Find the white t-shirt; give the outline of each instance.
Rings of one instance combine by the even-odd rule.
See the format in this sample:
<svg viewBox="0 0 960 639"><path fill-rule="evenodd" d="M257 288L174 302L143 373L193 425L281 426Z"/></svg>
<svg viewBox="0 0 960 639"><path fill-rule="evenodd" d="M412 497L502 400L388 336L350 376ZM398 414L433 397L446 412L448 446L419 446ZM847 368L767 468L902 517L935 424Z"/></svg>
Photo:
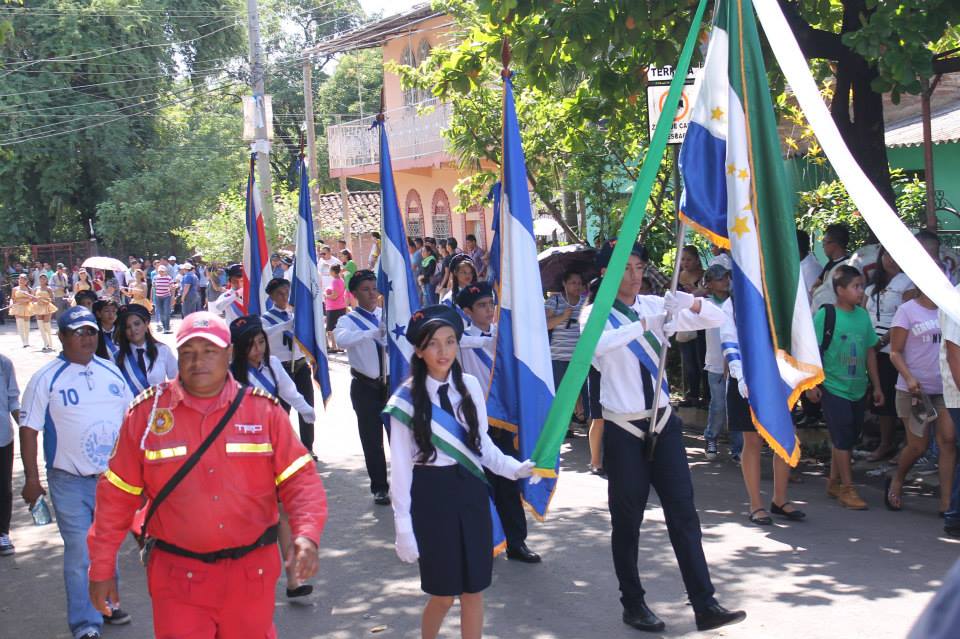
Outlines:
<svg viewBox="0 0 960 639"><path fill-rule="evenodd" d="M339 259L332 256L328 258L318 258L318 265L320 270L321 282L323 290L331 287L332 281L330 270L333 265L342 265Z"/></svg>
<svg viewBox="0 0 960 639"><path fill-rule="evenodd" d="M95 357L86 365L71 363L61 355L35 373L30 380L23 395L20 417L20 426L44 432L44 454L47 469L55 468L77 475L89 476L102 473L106 468L127 407L133 397L119 370L109 361Z"/></svg>
<svg viewBox="0 0 960 639"><path fill-rule="evenodd" d="M706 346L704 371L717 374L723 374L725 369L723 351L721 344L720 327L707 329L705 332ZM724 301L719 301L711 295L703 299L723 309Z"/></svg>
<svg viewBox="0 0 960 639"><path fill-rule="evenodd" d="M811 290L820 274L822 270L822 266L812 252L807 254L800 263L800 269L805 288L808 294L808 300L809 302Z"/></svg>
<svg viewBox="0 0 960 639"><path fill-rule="evenodd" d="M888 331L898 308L902 305L904 294L915 287L909 277L901 272L894 277L880 293L878 297L874 295L875 285L868 286L865 291L866 301L866 308L878 337L884 336ZM890 347L888 343L881 352L890 353Z"/></svg>

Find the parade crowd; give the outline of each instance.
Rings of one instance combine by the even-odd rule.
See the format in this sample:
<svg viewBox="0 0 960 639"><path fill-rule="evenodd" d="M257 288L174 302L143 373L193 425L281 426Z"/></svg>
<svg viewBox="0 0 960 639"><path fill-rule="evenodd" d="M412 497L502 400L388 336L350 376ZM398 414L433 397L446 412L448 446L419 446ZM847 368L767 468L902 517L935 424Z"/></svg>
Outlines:
<svg viewBox="0 0 960 639"><path fill-rule="evenodd" d="M0 354L3 410L13 421L0 430L0 555L12 555L13 425L17 423L25 482L20 494L38 518L49 494L63 543L68 626L75 639L99 638L105 625L131 622L120 602L117 551L131 530L143 549L157 637L273 637L274 585L284 571L288 600L308 598L327 512L324 489L315 468L314 425L318 418L311 367L293 340L292 257L278 253L271 256L270 311L248 315L243 304L243 267L207 264L200 254L187 259L129 256L127 271L89 273L78 264L10 264L9 310L24 348L30 347L35 322L44 353L54 350L54 333L63 351L31 376L21 393L12 361ZM409 238L409 255L422 305L404 331L413 352L410 377L391 395L385 375L387 340L375 270L380 248L376 244L361 270L345 244L318 248L329 352L345 352L351 375L350 387L374 506L393 506L397 557L419 565L422 590L429 595L421 619L422 637L436 637L455 599L460 598L461 636L472 639L483 635L483 592L491 583L494 529L500 522L507 559L536 564L542 558L529 547L520 483L538 481L532 461L520 459L513 433L488 423L486 401L497 334L495 297L488 256L471 235L461 248L455 239ZM607 479L613 559L625 624L657 633L666 625L648 605L638 571L640 530L651 485L657 492L698 630L742 622L747 613L720 606L705 558L678 406L704 408L703 455L711 461L720 459L723 438L729 443L729 460L741 467L751 525L804 521L807 515L789 500L790 466L775 454L769 503L761 490L762 439L751 419L731 296L731 258L724 250L683 247L677 292L662 293L665 282L644 246L634 245L570 425L588 430L591 473ZM854 455L890 463L883 499L886 509L900 511L907 474L917 466L939 473L939 509L945 534L960 538L960 483L956 473L960 398L960 325L942 313L878 244L850 248L848 228L833 224L823 234L824 264L815 257L807 234L798 232L799 256L823 361L824 382L806 393L794 414L798 427L826 426L832 451L825 495L851 510L868 508L851 474ZM616 242L597 239L596 280L571 267L543 302L555 383L564 376ZM672 403L669 385L655 389L656 372L637 362L640 342L676 343L682 364L682 397ZM921 230L916 239L955 281L957 261L933 233ZM859 451L868 412L877 420L879 441L871 451ZM181 315L172 348L154 336L173 333L173 315ZM41 431L47 488L38 471ZM652 426L659 432L655 449L648 448Z"/></svg>

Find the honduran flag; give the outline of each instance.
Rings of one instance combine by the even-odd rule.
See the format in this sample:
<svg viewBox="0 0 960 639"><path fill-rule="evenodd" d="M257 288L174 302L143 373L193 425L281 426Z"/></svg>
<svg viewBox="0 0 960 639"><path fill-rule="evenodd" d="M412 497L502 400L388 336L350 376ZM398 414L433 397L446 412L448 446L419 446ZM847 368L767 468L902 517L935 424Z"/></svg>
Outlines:
<svg viewBox="0 0 960 639"><path fill-rule="evenodd" d="M717 245L729 248L733 261L733 306L753 423L772 449L794 466L799 460L800 448L789 412L802 391L822 381L823 375L817 342L800 271L794 219L795 203L787 182L772 102L751 0L718 0L696 104L680 155L680 167L684 182L680 216Z"/></svg>
<svg viewBox="0 0 960 639"><path fill-rule="evenodd" d="M251 154L246 196L245 229L243 247L243 297L246 314L260 315L268 309L266 287L272 277L272 272L270 266L269 253L262 210L261 196L255 180L256 160L256 153Z"/></svg>
<svg viewBox="0 0 960 639"><path fill-rule="evenodd" d="M494 285L498 302L495 356L487 406L490 425L512 431L516 436L521 459L531 459L554 398L554 384L545 316L543 309L542 291L524 155L514 101L511 76L504 77L503 125L503 159L499 218L496 222L496 247L499 252L497 264L491 264L497 275ZM556 469L550 473L536 472L543 478L537 484L523 479L522 489L523 499L529 510L540 519L544 517L556 485Z"/></svg>
<svg viewBox="0 0 960 639"><path fill-rule="evenodd" d="M381 194L381 225L382 248L377 267L377 286L384 299L384 322L387 328L388 344L387 353L389 361L389 390L392 395L408 376L413 347L406 339L405 334L411 315L420 308L419 297L413 276L403 221L400 212L392 170L386 127L381 115L374 124L379 128L379 170Z"/></svg>
<svg viewBox="0 0 960 639"><path fill-rule="evenodd" d="M305 158L301 157L299 164L300 185L295 257L290 300L295 309L293 339L310 364L315 381L320 388L324 405L332 393L326 347L325 317L323 303L323 289L319 272L307 167Z"/></svg>

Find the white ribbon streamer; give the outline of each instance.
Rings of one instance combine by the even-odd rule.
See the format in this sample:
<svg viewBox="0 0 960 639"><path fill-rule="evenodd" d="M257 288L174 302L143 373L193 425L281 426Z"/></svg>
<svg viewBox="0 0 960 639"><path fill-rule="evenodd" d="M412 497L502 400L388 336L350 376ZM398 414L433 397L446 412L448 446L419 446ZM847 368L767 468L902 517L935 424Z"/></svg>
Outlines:
<svg viewBox="0 0 960 639"><path fill-rule="evenodd" d="M780 67L827 157L865 220L885 249L918 287L941 309L955 321L960 322L960 297L943 272L922 247L869 180L850 153L824 103L795 37L776 0L754 0L757 15Z"/></svg>

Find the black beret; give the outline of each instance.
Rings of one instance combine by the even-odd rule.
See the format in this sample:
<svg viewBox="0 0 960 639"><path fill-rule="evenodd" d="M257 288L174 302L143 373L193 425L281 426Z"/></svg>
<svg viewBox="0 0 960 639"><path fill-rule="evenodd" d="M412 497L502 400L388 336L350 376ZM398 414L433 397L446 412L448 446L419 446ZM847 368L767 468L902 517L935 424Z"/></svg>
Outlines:
<svg viewBox="0 0 960 639"><path fill-rule="evenodd" d="M239 277L243 277L243 268L242 264L232 264L227 267L226 273L228 278Z"/></svg>
<svg viewBox="0 0 960 639"><path fill-rule="evenodd" d="M107 306L112 305L116 308L120 308L116 301L111 298L106 298L95 301L92 307L93 313L98 313L102 310Z"/></svg>
<svg viewBox="0 0 960 639"><path fill-rule="evenodd" d="M134 304L130 303L120 308L118 320L122 324L128 315L135 315L141 318L145 323L149 324L151 316L151 313L143 306L139 304Z"/></svg>
<svg viewBox="0 0 960 639"><path fill-rule="evenodd" d="M277 289L283 286L290 286L290 282L284 278L274 278L270 280L265 289L266 293L270 295Z"/></svg>
<svg viewBox="0 0 960 639"><path fill-rule="evenodd" d="M231 322L229 327L231 336L231 341L235 343L242 337L247 334L253 332L259 332L263 331L263 327L261 319L258 315L248 315L237 318Z"/></svg>
<svg viewBox="0 0 960 639"><path fill-rule="evenodd" d="M363 282L370 280L376 281L377 277L373 271L368 269L363 269L357 271L350 277L348 287L351 293L355 291Z"/></svg>
<svg viewBox="0 0 960 639"><path fill-rule="evenodd" d="M453 308L444 304L437 304L425 307L413 313L406 331L406 338L412 344L418 347L421 339L430 327L437 324L449 326L454 330L458 342L464 331L464 324L458 312Z"/></svg>
<svg viewBox="0 0 960 639"><path fill-rule="evenodd" d="M606 268L610 260L618 240L617 237L609 240L605 241L595 258L596 266L601 269ZM631 249L631 254L635 255L645 262L649 262L649 253L645 247L635 242Z"/></svg>
<svg viewBox="0 0 960 639"><path fill-rule="evenodd" d="M76 304L81 304L83 299L91 299L95 304L98 299L96 293L91 290L87 289L87 290L78 291L74 296Z"/></svg>
<svg viewBox="0 0 960 639"><path fill-rule="evenodd" d="M489 282L484 281L471 284L460 290L456 298L456 303L462 308L471 308L479 300L487 297L494 298L494 293L492 285Z"/></svg>

